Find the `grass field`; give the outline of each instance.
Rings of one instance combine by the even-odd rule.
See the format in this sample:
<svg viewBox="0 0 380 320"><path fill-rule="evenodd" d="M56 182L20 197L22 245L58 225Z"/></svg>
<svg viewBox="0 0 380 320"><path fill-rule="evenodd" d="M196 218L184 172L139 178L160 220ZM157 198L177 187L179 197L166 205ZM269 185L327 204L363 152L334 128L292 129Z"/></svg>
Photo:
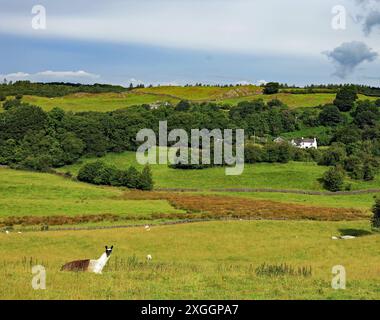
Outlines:
<svg viewBox="0 0 380 320"><path fill-rule="evenodd" d="M166 102L175 103L180 100L168 97L146 94L132 93L117 93L95 94L81 93L60 97L51 98L32 96L24 96L23 101L39 106L48 111L55 107L59 107L66 111L98 111L103 112L110 111L136 105L147 104L159 102Z"/></svg>
<svg viewBox="0 0 380 320"><path fill-rule="evenodd" d="M271 95L263 95L261 87L253 86L245 86L221 88L222 87L188 87L166 86L148 88L136 89L132 91L123 93L105 93L99 94L79 93L61 97L50 98L27 95L23 97L23 101L40 106L45 110L50 110L55 107L61 108L67 111L98 111L103 112L110 111L135 105L148 104L160 102L168 102L174 104L178 103L181 99L195 101L193 102L211 101L226 104L235 105L240 102L261 99L268 101L274 99L279 99L291 108L306 107L312 107L333 102L336 94L327 94L323 93L311 94L294 94L282 93ZM378 98L359 95L359 99L367 99L374 100Z"/></svg>
<svg viewBox="0 0 380 320"><path fill-rule="evenodd" d="M294 203L304 205L339 208L355 208L369 212L374 202L374 199L380 194L374 193L351 195L312 195L282 193L271 193L265 192L237 193L228 193L220 193L225 195L261 200L268 200L286 203Z"/></svg>
<svg viewBox="0 0 380 320"><path fill-rule="evenodd" d="M135 200L119 201L117 198L121 196L123 192L121 189L106 187L99 187L73 181L51 174L37 173L0 168L0 218L12 216L49 216L62 215L69 216L95 214L137 215L142 218L153 213L177 213L182 211L176 210L170 206L168 202L164 200L156 200L152 201L146 200Z"/></svg>
<svg viewBox="0 0 380 320"><path fill-rule="evenodd" d="M278 99L291 108L313 107L317 106L331 103L334 101L336 94L316 93L318 94L297 94L281 93L270 95L255 95L246 97L242 97L225 99L220 100L221 103L225 103L229 104L234 105L242 101L247 101L254 100L260 98L267 102L273 99ZM377 98L373 97L369 97L362 95L358 95L360 100L376 100Z"/></svg>
<svg viewBox="0 0 380 320"><path fill-rule="evenodd" d="M380 299L379 271L380 257L376 253L380 244L379 236L370 232L369 222L255 221L237 221L233 222L212 222L170 226L154 227L148 232L142 228L111 230L22 233L0 234L0 255L0 299L220 299ZM114 252L102 275L83 273L66 273L58 271L62 264L75 259L96 258L102 253L105 244L114 246ZM287 275L258 275L255 271L262 263L277 264L285 263L294 267L311 267L311 276ZM31 266L41 263L46 269L46 290L34 290L31 286L32 277ZM345 290L331 289L332 269L335 264L345 266L347 277ZM354 234L362 236L352 240L331 240L332 235ZM148 263L144 259L150 253L154 259Z"/></svg>
<svg viewBox="0 0 380 320"><path fill-rule="evenodd" d="M220 100L230 98L236 98L255 95L262 95L262 88L252 85L244 85L246 86L224 87L213 87L195 86L191 87L169 86L164 86L148 88L135 89L136 92L141 92L150 94L167 95L177 97L181 99L195 101L199 101Z"/></svg>
<svg viewBox="0 0 380 320"><path fill-rule="evenodd" d="M172 169L165 165L151 165L156 188L192 188L205 190L216 188L259 188L282 189L315 190L324 190L318 180L328 168L314 163L290 162L286 164L272 163L246 164L243 174L238 176L229 176L225 175L225 168L212 168L200 170L184 170ZM120 168L127 168L131 165L142 167L136 163L136 154L133 152L126 152L122 153L110 153L100 159L106 163L114 165ZM346 178L348 183L352 184L352 189L356 190L363 189L380 188L380 175L378 175L375 180L370 182L357 181ZM99 158L91 158L89 159L84 159L80 162L73 165L60 168L59 171L64 172L68 171L76 175L83 163L99 160Z"/></svg>
<svg viewBox="0 0 380 320"><path fill-rule="evenodd" d="M49 173L37 173L0 168L0 218L29 215L36 217L45 216L88 216L107 213L127 217L134 216L131 224L153 223L149 232L143 227L97 230L32 232L0 232L0 299L288 299L380 299L379 270L380 257L374 253L379 245L379 236L370 229L368 209L373 202L372 195L340 196L314 196L267 193L221 193L216 196L207 192L185 194L132 192L117 188L92 186ZM287 210L290 220L277 221L263 220L238 220L155 226L152 217L156 214L172 215L178 219L190 215L187 209L207 207L217 216L232 207L231 212L251 215L273 213L279 217ZM98 258L103 251L104 245L114 245L114 252L102 275L60 272L60 267L66 262L77 259ZM366 209L366 213L337 209L336 214L347 212L349 220L356 216L362 220L349 221L308 221L296 219L311 210L330 220L329 213L334 211L328 208L312 209L311 206ZM294 268L311 268L311 276L271 274L260 275L256 269L264 264L269 265L285 264ZM336 265L344 265L347 273L347 289L338 291L331 288L332 268ZM45 266L47 273L46 290L34 290L31 286L32 276L31 267L38 264ZM133 162L132 153L109 155L106 159L121 167ZM209 186L215 186L215 178L220 183L225 183L224 172L207 175ZM166 166L153 166L152 170L162 171L160 178L164 186L169 180ZM309 164L290 163L286 170L304 170ZM108 226L121 224L118 222L102 221L98 223L86 223L85 226ZM357 239L333 241L331 236L357 235ZM190 178L192 187L199 177L190 177L187 171L181 174ZM174 186L183 186L181 179L177 175ZM149 253L154 259L148 263L145 258ZM280 186L287 180L280 177L277 182ZM265 166L259 166L262 173L269 169ZM277 202L259 202L263 199ZM272 173L273 178L281 171Z"/></svg>

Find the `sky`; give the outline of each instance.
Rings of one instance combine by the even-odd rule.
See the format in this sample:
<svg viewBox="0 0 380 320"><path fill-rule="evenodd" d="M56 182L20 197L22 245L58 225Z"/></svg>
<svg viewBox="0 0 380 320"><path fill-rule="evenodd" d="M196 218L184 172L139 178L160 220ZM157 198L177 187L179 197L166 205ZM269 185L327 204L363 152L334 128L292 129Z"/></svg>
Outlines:
<svg viewBox="0 0 380 320"><path fill-rule="evenodd" d="M64 81L86 83L107 83L125 85L143 83L147 85L201 83L215 84L256 83L275 81L302 86L313 83L359 83L380 87L380 0L166 0L0 0L0 79L40 81Z"/></svg>

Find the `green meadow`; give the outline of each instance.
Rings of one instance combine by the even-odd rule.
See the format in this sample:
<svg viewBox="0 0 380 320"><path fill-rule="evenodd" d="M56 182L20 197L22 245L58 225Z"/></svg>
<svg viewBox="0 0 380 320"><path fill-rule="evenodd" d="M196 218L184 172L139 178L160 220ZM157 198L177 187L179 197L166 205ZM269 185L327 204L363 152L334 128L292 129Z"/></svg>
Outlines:
<svg viewBox="0 0 380 320"><path fill-rule="evenodd" d="M151 166L155 183L155 188L187 188L205 190L213 189L217 188L221 189L230 188L258 188L281 189L308 190L323 191L323 187L318 180L328 168L324 166L319 166L312 162L290 162L285 164L277 163L267 163L245 164L243 174L234 176L227 176L223 167L210 168L199 170L181 170L169 168L167 164L159 164ZM142 166L136 162L136 152L126 152L122 153L110 153L101 158L85 158L73 165L60 168L59 171L64 172L69 172L76 175L81 167L86 163L101 160L108 164L113 165L119 168L127 168L131 165L141 168ZM352 190L362 190L376 188L380 188L380 175L378 175L374 181L366 182L353 180L346 177L346 182L352 185Z"/></svg>
<svg viewBox="0 0 380 320"><path fill-rule="evenodd" d="M281 101L285 104L292 108L313 107L326 104L330 104L334 101L336 94L319 93L313 94L297 94L281 93L270 95L255 95L244 97L225 99L220 100L220 102L232 105L236 105L240 102L254 100L260 98L267 102L273 99L277 99ZM368 97L363 95L358 95L360 100L377 100L373 97Z"/></svg>
<svg viewBox="0 0 380 320"><path fill-rule="evenodd" d="M32 104L37 105L48 111L55 107L58 107L66 111L80 112L85 111L95 111L102 112L111 111L124 108L135 105L148 104L160 102L166 102L175 103L179 101L178 99L147 94L142 94L131 92L125 93L109 93L95 94L81 93L60 97L49 98L45 97L29 96L24 96L23 101Z"/></svg>
<svg viewBox="0 0 380 320"><path fill-rule="evenodd" d="M176 213L182 211L174 209L166 200L117 200L123 193L122 189L107 187L100 187L73 181L51 174L22 171L0 168L0 218L20 216L53 216L57 215L72 216L78 215L101 214L134 215L143 218L153 213Z"/></svg>
<svg viewBox="0 0 380 320"><path fill-rule="evenodd" d="M80 112L87 111L94 111L105 112L136 105L169 102L167 103L175 104L182 100L188 100L196 102L212 101L222 104L236 105L240 102L258 99L262 99L267 102L273 99L278 99L292 108L313 107L333 102L336 94L328 93L302 94L279 93L272 95L262 95L262 87L253 86L221 87L190 87L166 86L136 89L121 93L101 93L97 94L85 93L78 93L65 96L52 98L27 95L23 97L23 101L32 104L37 105L48 111L55 107L59 107L66 111ZM374 100L377 98L359 95L360 100Z"/></svg>
<svg viewBox="0 0 380 320"><path fill-rule="evenodd" d="M367 221L347 222L285 221L236 221L232 222L213 222L154 227L148 232L143 227L113 230L42 232L0 234L1 248L0 299L233 299L380 299L379 273L380 257L376 253L380 242L378 234L372 234ZM115 246L111 258L102 275L79 273L60 272L60 267L66 262L78 259L99 258L106 244ZM311 274L305 276L297 274L260 274L255 271L263 264L270 265L286 264L294 268L311 268ZM33 275L30 268L38 263L46 268L46 290L34 290L31 285ZM337 265L343 265L347 274L345 291L332 289L331 282L333 278L332 268ZM332 240L330 237L354 233L361 236L351 240ZM148 262L145 257L149 254L154 258Z"/></svg>

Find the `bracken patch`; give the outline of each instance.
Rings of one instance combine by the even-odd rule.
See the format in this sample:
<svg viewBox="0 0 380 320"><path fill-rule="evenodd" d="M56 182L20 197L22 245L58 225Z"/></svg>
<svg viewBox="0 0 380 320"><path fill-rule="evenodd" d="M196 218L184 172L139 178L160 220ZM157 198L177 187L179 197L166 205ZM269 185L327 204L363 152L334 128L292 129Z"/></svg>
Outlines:
<svg viewBox="0 0 380 320"><path fill-rule="evenodd" d="M339 208L321 207L300 205L296 204L262 200L256 200L239 197L212 195L204 195L177 193L133 191L128 191L123 194L122 198L126 199L141 200L167 200L171 205L177 209L185 210L188 214L163 214L155 215L155 218L184 218L188 219L195 218L237 218L260 219L312 220L329 221L352 220L368 219L368 214L360 210L351 208Z"/></svg>

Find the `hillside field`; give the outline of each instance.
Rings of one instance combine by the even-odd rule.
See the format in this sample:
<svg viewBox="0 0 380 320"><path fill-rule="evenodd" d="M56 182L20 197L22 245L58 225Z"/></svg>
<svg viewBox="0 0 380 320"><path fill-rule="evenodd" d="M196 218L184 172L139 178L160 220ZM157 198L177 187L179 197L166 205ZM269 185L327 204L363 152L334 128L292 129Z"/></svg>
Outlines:
<svg viewBox="0 0 380 320"><path fill-rule="evenodd" d="M335 94L326 93L306 94L298 94L280 93L272 95L262 95L262 88L255 86L223 87L191 87L164 86L160 87L144 88L121 93L102 93L98 94L82 93L78 93L60 97L51 98L25 95L22 100L31 104L40 106L45 110L50 110L55 107L59 107L66 111L80 112L83 111L95 111L104 112L124 108L135 105L169 102L168 103L175 104L182 100L189 100L195 102L204 102L208 101L223 104L235 105L242 101L248 101L258 99L262 99L267 102L273 99L279 99L291 108L314 107L319 105L334 102ZM374 100L377 98L359 95L360 100Z"/></svg>
<svg viewBox="0 0 380 320"><path fill-rule="evenodd" d="M98 230L54 231L55 225L48 231L27 231L22 224L8 233L0 232L0 266L0 299L362 299L378 299L380 290L378 283L380 257L374 253L379 245L379 235L371 231L368 211L373 202L371 195L339 196L317 196L265 193L221 193L216 196L211 192L176 194L161 192L133 192L120 188L92 186L50 173L38 173L0 168L0 219L12 217L77 217L81 215L87 217L106 213L115 215L127 220L84 223L79 220L74 227L101 227L136 224L136 227ZM230 202L238 212L246 207L253 213L259 213L263 204L269 205L268 210L287 211L291 214L293 209L310 211L310 205L321 206L314 212L332 212L328 207L336 207L346 211L348 220L332 221L301 220L296 217L279 221L241 219L197 222L171 225L156 225L167 220L175 221L191 214L199 214L177 206L175 199L189 208L210 201L219 201L224 206ZM64 263L77 259L98 258L104 249L104 245L114 245L114 252L102 275L83 273L67 273L59 271ZM264 264L277 266L284 264L296 270L303 268L311 270L311 274L261 274L256 270ZM331 289L332 269L336 265L344 265L347 273L347 289L338 291ZM34 290L31 286L32 276L31 267L38 264L45 266L47 274L46 290ZM115 163L121 166L131 154L112 155ZM348 235L359 236L351 240L332 240L331 236ZM350 221L355 213L348 207L367 211L364 215L358 212L360 219ZM206 181L211 181L219 176L219 182L223 183L224 172L220 171ZM302 170L306 164L291 164L288 170ZM163 170L161 178L165 186L165 171L162 165L153 170ZM149 231L144 228L145 223L152 224ZM148 254L152 255L153 261L145 261ZM177 177L175 186L181 186L181 180ZM190 174L187 170L182 174L184 179ZM279 185L285 182L283 178L278 180ZM261 173L269 169L263 165ZM273 202L259 202L270 198Z"/></svg>
<svg viewBox="0 0 380 320"><path fill-rule="evenodd" d="M173 209L168 202L164 200L130 200L120 201L116 199L122 195L123 190L115 188L95 186L83 183L72 181L56 175L44 173L38 173L0 168L0 218L8 217L37 216L74 216L78 215L103 214L132 215L137 216L142 219L147 215L154 213L178 213L182 211Z"/></svg>
<svg viewBox="0 0 380 320"><path fill-rule="evenodd" d="M312 162L290 162L285 164L277 163L267 163L245 164L243 174L236 176L229 176L225 175L225 168L221 167L211 168L199 170L181 170L169 168L166 164L151 165L156 188L187 188L205 190L220 188L258 188L281 189L310 190L324 190L318 180L328 168L324 166L319 166ZM110 153L101 158L85 158L73 165L60 168L59 172L70 172L75 175L84 163L99 160L119 168L127 168L131 165L141 168L143 167L136 162L136 152L126 152L122 153ZM374 181L367 182L354 180L347 178L347 183L351 184L353 190L380 188L380 175L378 175Z"/></svg>
<svg viewBox="0 0 380 320"><path fill-rule="evenodd" d="M24 96L22 101L42 107L44 110L48 111L55 107L58 107L66 111L80 112L81 111L95 111L102 112L111 111L128 107L133 105L150 104L150 103L163 102L177 103L180 100L169 97L159 97L155 95L134 93L106 93L98 94L80 93L59 97L52 98L32 96Z"/></svg>

